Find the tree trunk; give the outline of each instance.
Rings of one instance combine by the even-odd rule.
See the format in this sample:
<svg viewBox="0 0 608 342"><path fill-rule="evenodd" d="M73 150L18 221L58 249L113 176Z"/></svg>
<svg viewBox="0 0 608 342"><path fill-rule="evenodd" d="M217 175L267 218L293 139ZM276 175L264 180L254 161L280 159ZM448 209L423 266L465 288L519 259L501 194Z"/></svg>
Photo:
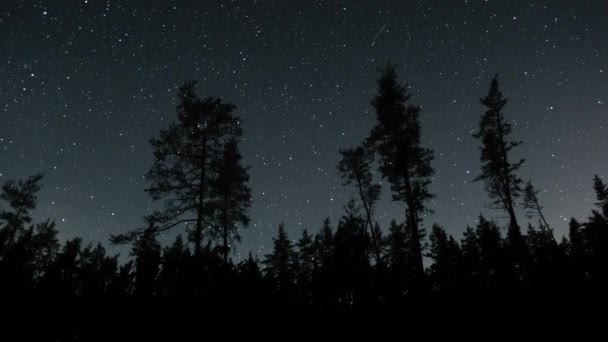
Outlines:
<svg viewBox="0 0 608 342"><path fill-rule="evenodd" d="M515 215L512 196L511 191L510 173L508 169L508 161L502 126L502 118L498 110L496 116L497 114L498 129L500 148L502 163L502 174L505 196L506 204L506 208L510 217L510 229L514 234L521 235L520 229Z"/></svg>
<svg viewBox="0 0 608 342"><path fill-rule="evenodd" d="M359 191L360 196L363 204L367 219L367 224L369 227L370 233L374 247L374 251L376 259L376 261L379 266L382 264L377 237L374 231L371 216L371 208L366 201L364 196L361 182L360 177L357 176L357 180Z"/></svg>
<svg viewBox="0 0 608 342"><path fill-rule="evenodd" d="M199 182L198 206L197 213L197 217L196 228L194 236L195 250L195 255L200 255L202 248L202 241L203 221L204 199L205 183L206 161L207 148L206 143L206 136L203 136L203 149L201 159L201 172Z"/></svg>
<svg viewBox="0 0 608 342"><path fill-rule="evenodd" d="M552 230L548 224L543 214L539 203L538 200L535 194L534 199L534 203L536 207L538 213L545 226L547 231L551 236L555 246L558 246L559 244L556 239L554 235Z"/></svg>
<svg viewBox="0 0 608 342"><path fill-rule="evenodd" d="M223 216L223 250L224 264L228 265L228 256L229 252L228 243L228 224L227 213L228 207L227 209L227 205L224 201Z"/></svg>
<svg viewBox="0 0 608 342"><path fill-rule="evenodd" d="M423 265L418 227L418 221L416 215L416 201L413 197L409 176L405 174L404 179L406 191L406 210L407 228L409 229L410 237L410 241L411 255L413 263L413 271L415 276L415 280L418 285L421 280L423 275Z"/></svg>

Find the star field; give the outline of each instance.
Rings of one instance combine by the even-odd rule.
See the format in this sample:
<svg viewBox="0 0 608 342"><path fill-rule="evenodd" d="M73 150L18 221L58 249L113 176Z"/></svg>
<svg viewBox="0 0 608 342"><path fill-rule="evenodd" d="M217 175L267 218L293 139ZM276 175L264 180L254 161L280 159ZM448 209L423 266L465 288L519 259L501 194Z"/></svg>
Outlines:
<svg viewBox="0 0 608 342"><path fill-rule="evenodd" d="M87 241L107 241L108 236L142 226L142 217L158 206L144 192L145 174L153 162L149 140L176 118L176 88L186 80L199 79L198 94L219 97L236 105L245 133L241 148L245 162L250 168L253 197L250 228L241 231L244 240L237 248L237 253L266 253L279 223L284 221L291 238L298 238L303 228L315 231L327 215L336 223L353 192L337 177L338 149L355 146L363 139L376 120L370 102L376 90L377 69L389 61L397 64L400 78L409 83L413 103L422 106L421 120L424 145L435 150L432 214L424 219L427 229L435 221L457 236L482 213L505 223L504 213L484 208L489 201L481 183L472 182L480 169L478 143L471 136L483 111L478 99L486 94L492 76L499 72L502 91L509 100L505 111L513 124L514 138L524 141L513 156L527 159L519 176L536 184L549 222L560 235L566 232L569 217L586 218L595 201L590 181L594 174L608 176L608 4L604 1L557 2L491 1L157 1L40 1L3 0L0 4L0 182L43 172L45 185L39 199L38 216L55 218L62 238L81 236ZM376 217L385 229L390 219L404 220L401 206L390 202L387 185ZM526 219L521 207L517 216ZM175 232L163 237L172 241Z"/></svg>

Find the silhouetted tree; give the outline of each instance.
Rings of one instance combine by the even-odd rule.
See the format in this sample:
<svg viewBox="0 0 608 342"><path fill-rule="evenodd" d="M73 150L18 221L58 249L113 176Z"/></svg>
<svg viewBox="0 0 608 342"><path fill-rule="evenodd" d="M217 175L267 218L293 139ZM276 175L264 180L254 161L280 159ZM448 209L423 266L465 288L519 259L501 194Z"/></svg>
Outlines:
<svg viewBox="0 0 608 342"><path fill-rule="evenodd" d="M360 146L354 149L340 150L342 157L338 165L338 169L341 176L344 181L344 185L354 185L357 190L358 196L366 215L366 227L369 231L371 237L377 265L382 263L380 252L380 241L376 235L373 223L373 211L380 195L381 187L377 184L373 184L373 179L371 171L371 165L374 160L374 155L372 150Z"/></svg>
<svg viewBox="0 0 608 342"><path fill-rule="evenodd" d="M226 264L228 263L228 255L232 241L240 241L237 224L241 224L246 227L250 220L247 214L249 208L251 204L251 190L248 185L249 177L247 169L241 165L241 157L236 140L230 140L224 147L221 160L217 166L217 176L212 183L213 191L217 197L213 202L213 206L218 217L217 221L220 227L223 257Z"/></svg>
<svg viewBox="0 0 608 342"><path fill-rule="evenodd" d="M77 295L96 300L102 300L113 281L118 269L118 263L117 256L107 256L105 249L99 242L94 248L92 244L87 245L80 253L79 258Z"/></svg>
<svg viewBox="0 0 608 342"><path fill-rule="evenodd" d="M608 187L602 180L599 176L595 175L593 181L593 187L596 194L596 197L598 201L597 205L599 206L605 218L608 219Z"/></svg>
<svg viewBox="0 0 608 342"><path fill-rule="evenodd" d="M146 230L134 243L132 249L131 254L135 259L135 294L144 297L149 297L154 295L156 282L161 262L161 247L155 236L155 232L152 230Z"/></svg>
<svg viewBox="0 0 608 342"><path fill-rule="evenodd" d="M316 305L323 309L327 309L332 303L332 299L335 292L335 280L336 275L335 258L335 246L334 235L329 217L323 220L322 226L316 234L314 239L315 259L318 270L314 273L313 288L313 299Z"/></svg>
<svg viewBox="0 0 608 342"><path fill-rule="evenodd" d="M422 259L422 250L418 227L420 219L419 214L425 210L425 202L434 196L428 190L434 170L431 165L433 154L432 150L422 147L421 142L421 130L419 119L420 107L409 103L411 95L407 91L407 84L403 85L399 83L394 66L389 63L383 71L378 83L378 93L372 102L376 112L376 123L368 139L368 144L374 147L380 156L380 171L391 185L393 200L405 202L406 206L406 226L411 238L409 251L412 255L413 269L414 274L420 281L424 274Z"/></svg>
<svg viewBox="0 0 608 342"><path fill-rule="evenodd" d="M582 231L582 226L575 218L571 218L569 225L569 251L571 255L582 256L585 252L584 239Z"/></svg>
<svg viewBox="0 0 608 342"><path fill-rule="evenodd" d="M529 284L536 295L549 296L557 294L564 288L563 283L570 280L565 279L565 275L567 266L562 247L558 245L550 231L540 224L541 228L537 229L529 223L526 239L527 245L530 252L531 259L529 277ZM551 300L547 297L546 300Z"/></svg>
<svg viewBox="0 0 608 342"><path fill-rule="evenodd" d="M124 299L129 297L133 292L134 283L133 260L131 260L120 266L117 274L108 289L109 296L114 299L118 301L124 300Z"/></svg>
<svg viewBox="0 0 608 342"><path fill-rule="evenodd" d="M194 245L194 254L201 253L204 227L224 226L215 222L218 218L214 211L217 207L214 201L221 195L215 192L212 185L218 175L223 160L222 155L227 150L234 166L239 164L238 149L225 147L229 143L237 145L242 135L239 118L233 114L235 105L223 103L220 99L209 97L201 99L194 93L195 80L181 86L178 93L181 102L177 108L179 122L170 125L168 129L160 131L160 136L150 141L154 151L154 163L145 178L152 184L146 190L154 200L165 200L165 208L147 217L147 221L154 225L154 230L158 233L182 224L194 224L189 237ZM243 188L238 185L229 189L239 190L239 194L223 194L238 199L238 216L231 216L233 222L241 220L242 206L240 199ZM116 243L127 241L142 233L143 229L124 235L114 236L112 241ZM236 167L231 170L241 176L241 169ZM247 179L233 180L236 184Z"/></svg>
<svg viewBox="0 0 608 342"><path fill-rule="evenodd" d="M463 238L461 241L461 245L463 269L467 272L467 288L474 290L479 288L482 282L481 267L481 253L477 241L477 237L475 231L472 227L468 226L463 234Z"/></svg>
<svg viewBox="0 0 608 342"><path fill-rule="evenodd" d="M240 275L250 281L245 281L245 283L259 283L262 279L262 275L257 256L254 258L251 252L250 252L247 259L238 264L238 267Z"/></svg>
<svg viewBox="0 0 608 342"><path fill-rule="evenodd" d="M605 271L605 266L608 262L608 217L596 210L592 210L591 215L586 222L580 223L573 218L570 222L569 231L569 240L566 246L571 260L571 269L579 287L586 286L585 290L594 296L593 300L598 301L601 297L600 293L605 286L608 286L608 272ZM606 187L599 177L595 176L593 180L593 186L598 200L597 204L600 210L604 211L606 203Z"/></svg>
<svg viewBox="0 0 608 342"><path fill-rule="evenodd" d="M288 300L294 285L296 274L296 254L293 248L293 245L286 232L282 222L279 226L276 238L273 238L273 249L271 253L266 255L264 260L266 277L272 284L274 288L283 298Z"/></svg>
<svg viewBox="0 0 608 342"><path fill-rule="evenodd" d="M543 225L540 227L545 229L547 233L552 239L555 245L559 245L553 234L553 232L546 220L542 211L543 207L539 204L538 195L540 191L535 190L530 180L526 184L524 191L524 197L523 204L524 208L528 210L528 216L531 217L535 216L539 216L542 221Z"/></svg>
<svg viewBox="0 0 608 342"><path fill-rule="evenodd" d="M193 294L192 284L188 282L188 267L191 257L190 251L184 243L181 235L178 235L172 245L164 248L162 255L162 264L160 273L158 277L158 283L163 295L170 297L179 295L188 296Z"/></svg>
<svg viewBox="0 0 608 342"><path fill-rule="evenodd" d="M332 262L335 250L334 237L329 217L323 220L322 226L318 233L315 236L314 242L316 253L316 258L321 268L329 268Z"/></svg>
<svg viewBox="0 0 608 342"><path fill-rule="evenodd" d="M27 312L34 299L33 292L56 256L59 246L54 222L49 219L41 223L31 224L32 220L30 212L36 208L38 192L42 175L34 175L25 180L9 180L4 183L1 190L0 198L8 204L7 208L0 210L0 299L3 307L0 312L4 314L6 310L17 310L12 313L16 315L18 311Z"/></svg>
<svg viewBox="0 0 608 342"><path fill-rule="evenodd" d="M28 282L38 282L42 277L56 257L60 247L59 241L57 237L58 232L55 226L55 222L48 219L45 222L38 223L26 230L26 232L19 237L18 245L22 245L24 254L21 255L21 260L15 260L29 269L31 278Z"/></svg>
<svg viewBox="0 0 608 342"><path fill-rule="evenodd" d="M482 274L485 285L489 290L510 292L518 289L520 279L518 279L512 261L514 260L511 248L507 249L506 243L503 239L499 227L495 222L486 220L483 216L480 215L475 234L479 248Z"/></svg>
<svg viewBox="0 0 608 342"><path fill-rule="evenodd" d="M334 236L335 252L334 257L336 277L337 299L341 307L350 309L356 306L360 306L368 300L368 291L370 275L369 253L368 255L370 241L365 229L366 225L365 220L361 215L358 208L352 199L345 207L345 213L340 219Z"/></svg>
<svg viewBox="0 0 608 342"><path fill-rule="evenodd" d="M412 255L409 251L410 245L408 241L408 235L403 224L398 224L392 219L389 228L389 232L386 238L386 243L387 249L385 257L388 265L388 272L387 287L389 298L389 303L398 301L408 290L408 286L412 272Z"/></svg>
<svg viewBox="0 0 608 342"><path fill-rule="evenodd" d="M434 224L429 237L430 243L429 257L434 261L430 268L431 276L436 290L443 291L448 291L453 290L462 285L461 263L462 255L458 242L451 236L449 236L441 226Z"/></svg>
<svg viewBox="0 0 608 342"><path fill-rule="evenodd" d="M3 259L0 260L0 277L3 281L0 284L0 295L9 295L9 300L27 297L29 291L33 290L35 280L38 274L37 255L38 250L35 245L35 231L33 226L29 228L20 230L9 249L6 250Z"/></svg>
<svg viewBox="0 0 608 342"><path fill-rule="evenodd" d="M58 299L68 302L77 294L78 281L80 262L79 256L81 255L82 241L79 237L66 241L60 251L47 270L42 281L42 288L46 291L45 295L54 296Z"/></svg>
<svg viewBox="0 0 608 342"><path fill-rule="evenodd" d="M263 275L258 258L249 253L248 258L240 262L237 266L237 280L239 288L238 296L244 303L244 309L250 309L252 314L253 314L259 310L260 306L268 304L264 301L267 300L266 285L264 281Z"/></svg>
<svg viewBox="0 0 608 342"><path fill-rule="evenodd" d="M36 208L37 200L37 193L40 189L41 185L42 175L38 174L30 177L26 181L20 180L16 181L12 180L6 181L2 187L2 193L0 193L0 198L8 203L8 210L4 210L0 211L0 258L3 258L6 251L10 249L18 234L24 230L26 224L31 222L30 211Z"/></svg>
<svg viewBox="0 0 608 342"><path fill-rule="evenodd" d="M316 252L313 239L306 229L304 229L301 237L296 244L297 250L297 284L304 303L307 305L312 305L312 285L314 273L318 270L318 264L316 258Z"/></svg>
<svg viewBox="0 0 608 342"><path fill-rule="evenodd" d="M585 248L585 255L584 259L588 277L590 278L592 285L597 292L603 287L608 286L608 272L606 272L606 266L608 263L608 219L594 209L591 215L583 225L583 236Z"/></svg>
<svg viewBox="0 0 608 342"><path fill-rule="evenodd" d="M377 240L378 247L381 257L382 260L384 260L383 256L384 256L386 249L386 240L384 234L380 225L378 222L375 222L373 230L374 230L374 235L376 236Z"/></svg>
<svg viewBox="0 0 608 342"><path fill-rule="evenodd" d="M507 102L499 89L499 85L496 74L491 83L488 95L479 100L487 109L480 119L478 132L472 135L482 143L480 159L482 163L481 174L476 177L476 181L483 180L487 191L494 204L508 213L510 220L508 238L514 249L522 248L523 240L514 210L516 198L520 197L522 180L517 176L516 172L524 163L523 159L515 163L509 162L509 154L513 148L522 143L507 140L513 129L503 113L503 109Z"/></svg>

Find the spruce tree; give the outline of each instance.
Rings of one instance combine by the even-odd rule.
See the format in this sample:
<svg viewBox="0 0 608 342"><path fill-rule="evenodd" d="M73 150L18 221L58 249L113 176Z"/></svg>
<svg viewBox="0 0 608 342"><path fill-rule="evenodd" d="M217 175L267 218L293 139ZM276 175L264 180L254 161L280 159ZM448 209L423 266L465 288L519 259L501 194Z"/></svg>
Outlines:
<svg viewBox="0 0 608 342"><path fill-rule="evenodd" d="M135 259L135 294L144 297L149 297L155 294L155 288L161 262L161 247L152 230L146 230L133 244L131 254Z"/></svg>
<svg viewBox="0 0 608 342"><path fill-rule="evenodd" d="M278 292L285 296L291 291L295 281L296 271L296 255L293 244L289 238L282 222L279 226L277 236L273 240L273 249L271 253L266 255L264 260L266 277L271 283L277 292Z"/></svg>

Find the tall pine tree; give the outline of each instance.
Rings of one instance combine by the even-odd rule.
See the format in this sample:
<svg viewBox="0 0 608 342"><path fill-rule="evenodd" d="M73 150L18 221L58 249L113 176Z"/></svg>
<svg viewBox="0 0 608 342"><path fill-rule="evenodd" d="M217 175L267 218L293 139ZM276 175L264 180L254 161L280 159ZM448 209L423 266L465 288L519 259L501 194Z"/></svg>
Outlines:
<svg viewBox="0 0 608 342"><path fill-rule="evenodd" d="M293 244L288 236L283 224L282 222L279 226L276 238L273 238L273 249L271 253L266 255L264 260L266 277L271 283L277 292L284 296L288 296L292 289L295 281L296 273L296 255Z"/></svg>
<svg viewBox="0 0 608 342"><path fill-rule="evenodd" d="M421 241L419 233L420 214L426 210L426 202L434 196L429 191L429 187L434 170L431 165L433 158L433 151L422 146L421 139L421 129L419 119L421 108L409 103L411 95L407 90L407 84L403 85L398 81L395 66L388 63L385 69L381 70L382 74L378 82L378 92L372 103L376 113L376 124L369 137L368 142L377 152L380 157L380 172L390 182L393 200L405 203L405 213L410 245L409 249L413 264L413 271L415 276L420 279L424 276Z"/></svg>
<svg viewBox="0 0 608 342"><path fill-rule="evenodd" d="M508 213L510 220L508 235L509 242L519 249L524 243L515 213L516 198L520 197L522 180L515 174L524 163L523 159L513 163L509 160L509 155L513 148L521 144L521 142L510 141L509 136L512 131L511 125L503 113L503 109L507 102L499 88L496 74L491 83L488 95L479 101L487 108L479 123L479 131L472 136L482 142L480 160L482 165L480 174L476 177L475 181L484 181L486 190L495 205Z"/></svg>

